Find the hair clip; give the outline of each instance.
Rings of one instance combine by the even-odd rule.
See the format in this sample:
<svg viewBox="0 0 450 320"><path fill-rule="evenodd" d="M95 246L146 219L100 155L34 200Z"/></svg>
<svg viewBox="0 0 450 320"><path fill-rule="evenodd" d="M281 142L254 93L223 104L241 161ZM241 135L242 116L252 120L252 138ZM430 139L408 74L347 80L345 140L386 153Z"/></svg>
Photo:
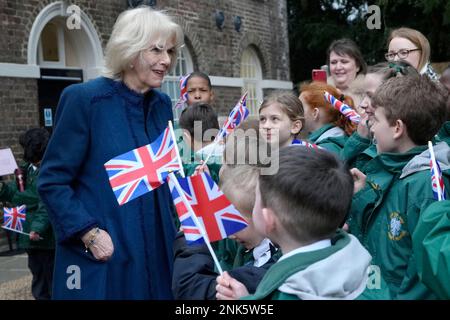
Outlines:
<svg viewBox="0 0 450 320"><path fill-rule="evenodd" d="M405 72L404 67L399 65L395 63L389 63L388 68L389 66L389 68L394 70L396 75L399 73L403 75L405 74Z"/></svg>

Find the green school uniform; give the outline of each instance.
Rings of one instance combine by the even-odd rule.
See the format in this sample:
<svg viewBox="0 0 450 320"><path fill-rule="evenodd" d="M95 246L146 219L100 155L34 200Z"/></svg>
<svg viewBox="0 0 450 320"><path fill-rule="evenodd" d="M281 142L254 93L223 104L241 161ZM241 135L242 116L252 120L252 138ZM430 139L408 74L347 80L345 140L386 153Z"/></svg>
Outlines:
<svg viewBox="0 0 450 320"><path fill-rule="evenodd" d="M315 144L329 151L339 154L343 148L348 137L342 129L331 124L327 124L309 134L308 139L311 143Z"/></svg>
<svg viewBox="0 0 450 320"><path fill-rule="evenodd" d="M383 277L387 283L393 299L422 299L435 298L434 294L419 280L415 262L411 236L418 225L420 215L434 200L431 184L429 161L429 154L426 146L419 146L405 153L384 153L379 155L366 165L367 183L365 188L354 195L348 221L350 232L356 236L367 249L373 257L372 264L379 266ZM444 143L435 146L436 157L440 163L444 180L448 186L450 164L449 163L450 148Z"/></svg>
<svg viewBox="0 0 450 320"><path fill-rule="evenodd" d="M351 168L356 168L364 172L365 165L377 155L377 151L376 146L371 140L360 136L357 132L354 132L346 141L344 146L340 154L341 159L347 162Z"/></svg>
<svg viewBox="0 0 450 320"><path fill-rule="evenodd" d="M246 300L259 300L263 299L280 300L319 299L356 299L366 290L367 274L371 258L369 254L354 236L349 235L343 231L338 231L333 239L331 246L318 250L298 253L280 260L269 269L258 286L255 294L242 298ZM331 275L327 279L324 274Z"/></svg>
<svg viewBox="0 0 450 320"><path fill-rule="evenodd" d="M446 200L432 203L421 215L419 221L412 238L413 242L414 254L420 280L427 286L441 299L450 299L450 205L450 201Z"/></svg>
<svg viewBox="0 0 450 320"><path fill-rule="evenodd" d="M55 240L54 235L45 206L44 206L39 197L37 190L37 184L38 170L34 170L30 164L26 164L21 167L26 173L25 188L24 192L19 192L16 183L12 182L7 184L0 184L0 201L8 202L14 207L24 205L26 205L26 219L23 225L23 232L28 233L32 231L38 232L42 239L37 241L30 241L29 236L25 235L19 234L19 238L18 247L25 249L54 249L55 245Z"/></svg>
<svg viewBox="0 0 450 320"><path fill-rule="evenodd" d="M449 146L450 144L450 121L446 121L438 133L438 140L446 142Z"/></svg>

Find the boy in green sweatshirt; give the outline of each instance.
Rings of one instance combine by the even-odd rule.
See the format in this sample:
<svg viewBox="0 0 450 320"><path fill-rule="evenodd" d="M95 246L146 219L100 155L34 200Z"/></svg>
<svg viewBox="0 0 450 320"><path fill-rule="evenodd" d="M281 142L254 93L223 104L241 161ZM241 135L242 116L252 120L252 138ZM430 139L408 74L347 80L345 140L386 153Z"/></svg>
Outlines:
<svg viewBox="0 0 450 320"><path fill-rule="evenodd" d="M242 283L233 278L226 272L217 278L217 299L235 299L243 297L247 299L271 299L275 300L308 299L355 299L361 296L366 288L371 257L355 237L338 229L344 221L350 205L354 186L352 177L346 165L333 154L327 151L295 146L290 146L280 150L278 157L274 157L271 161L279 161L278 173L271 175L261 175L256 190L256 200L252 218L256 230L280 246L283 255L267 272L258 286L254 295L248 296L248 290Z"/></svg>
<svg viewBox="0 0 450 320"><path fill-rule="evenodd" d="M363 188L353 198L349 222L350 232L356 236L373 256L373 264L380 266L382 278L388 283L391 296L395 299L432 299L437 297L419 279L415 260L416 253L412 245L412 235L420 223L419 218L424 210L435 201L432 190L430 171L430 157L427 147L427 142L432 140L446 119L446 102L448 93L442 90L426 76L407 76L400 78L392 78L379 87L371 100L375 108L374 120L371 130L376 140L377 156L366 165ZM450 149L444 142L433 147L443 173L444 184L448 187Z"/></svg>

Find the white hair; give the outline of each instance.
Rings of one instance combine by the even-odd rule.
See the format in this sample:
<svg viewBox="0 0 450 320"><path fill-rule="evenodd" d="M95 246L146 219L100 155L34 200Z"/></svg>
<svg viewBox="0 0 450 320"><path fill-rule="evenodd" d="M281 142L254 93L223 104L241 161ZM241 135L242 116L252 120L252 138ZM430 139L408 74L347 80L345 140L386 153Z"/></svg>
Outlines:
<svg viewBox="0 0 450 320"><path fill-rule="evenodd" d="M115 24L110 38L106 47L105 58L105 66L104 75L109 78L116 79L120 79L125 71L135 58L139 56L141 52L148 49L153 45L163 48L168 40L173 40L175 45L171 58L171 68L175 62L178 50L184 43L184 36L181 27L172 20L168 15L161 11L157 11L146 6L142 6L137 8L126 10L119 15Z"/></svg>

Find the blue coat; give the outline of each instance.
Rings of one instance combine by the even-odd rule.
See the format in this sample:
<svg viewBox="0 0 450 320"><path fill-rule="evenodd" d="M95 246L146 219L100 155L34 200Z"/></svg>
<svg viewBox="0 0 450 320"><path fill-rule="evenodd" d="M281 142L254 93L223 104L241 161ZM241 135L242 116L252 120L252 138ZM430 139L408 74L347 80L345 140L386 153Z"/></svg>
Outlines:
<svg viewBox="0 0 450 320"><path fill-rule="evenodd" d="M128 89L122 82L101 77L87 83L70 86L63 91L57 110L55 128L44 157L39 178L38 189L42 199L48 208L50 218L55 230L57 241L53 295L54 299L172 299L171 284L173 261L172 247L175 236L175 229L172 217L172 201L167 184L120 207L110 186L104 163L116 156L151 142L167 127L168 121L173 119L170 97L153 89L144 96ZM97 262L90 252L85 252L84 245L80 239L81 235L95 225L107 231L111 236L115 251L109 262ZM144 116L144 104L149 106L146 120Z"/></svg>

